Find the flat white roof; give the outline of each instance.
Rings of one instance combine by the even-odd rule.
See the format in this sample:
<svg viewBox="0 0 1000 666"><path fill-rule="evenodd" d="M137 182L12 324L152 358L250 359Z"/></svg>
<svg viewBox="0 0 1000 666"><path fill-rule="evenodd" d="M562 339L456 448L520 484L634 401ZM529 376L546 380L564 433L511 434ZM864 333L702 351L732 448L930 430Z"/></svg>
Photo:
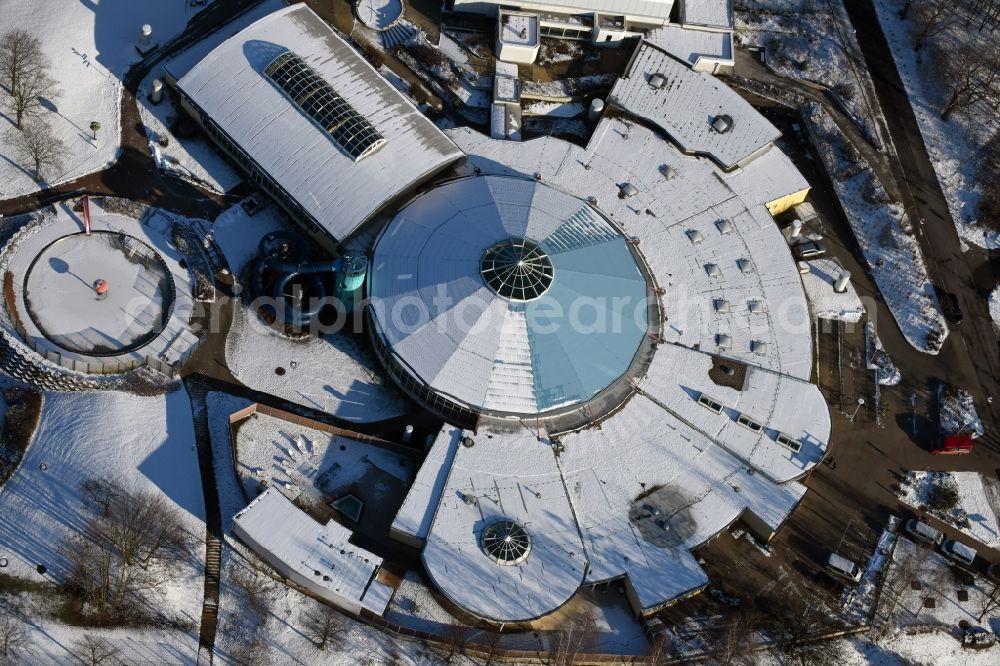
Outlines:
<svg viewBox="0 0 1000 666"><path fill-rule="evenodd" d="M642 41L628 72L614 84L609 101L631 113L658 126L687 153L709 156L726 169L732 169L777 139L781 133L745 100L713 76L693 71L688 65L649 42ZM713 122L727 115L732 126L722 133L713 127ZM656 76L662 77L662 86L654 86Z"/></svg>
<svg viewBox="0 0 1000 666"><path fill-rule="evenodd" d="M538 16L531 14L516 13L500 10L500 29L499 40L504 43L516 45L531 46L538 44Z"/></svg>
<svg viewBox="0 0 1000 666"><path fill-rule="evenodd" d="M682 4L681 15L681 23L688 25L696 25L727 29L732 29L733 25L732 13L729 0L680 0Z"/></svg>
<svg viewBox="0 0 1000 666"><path fill-rule="evenodd" d="M235 525L254 542L249 546L262 548L271 556L315 585L381 615L388 602L385 590L371 586L382 563L382 558L350 543L351 531L332 520L325 525L320 524L298 508L275 488L269 488L233 517Z"/></svg>
<svg viewBox="0 0 1000 666"><path fill-rule="evenodd" d="M180 79L178 87L328 232L337 240L347 237L392 198L462 156L461 151L351 47L305 5L299 4L279 10L253 23L214 49ZM290 50L299 56L387 140L381 149L356 162L264 74L265 68L279 55Z"/></svg>
<svg viewBox="0 0 1000 666"><path fill-rule="evenodd" d="M538 441L534 434L523 431L504 434L480 431L472 447L459 446L421 556L426 570L437 587L446 597L474 615L497 622L507 622L533 619L556 610L578 590L584 579L587 560L556 458L548 439ZM531 539L530 552L525 560L514 565L499 564L486 555L481 546L480 536L484 528L499 519L509 519L522 526Z"/></svg>
<svg viewBox="0 0 1000 666"><path fill-rule="evenodd" d="M725 64L734 64L733 43L732 32L726 31L704 30L671 24L649 31L645 39L677 58L687 62L693 67L702 58Z"/></svg>
<svg viewBox="0 0 1000 666"><path fill-rule="evenodd" d="M421 540L425 539L430 528L433 517L446 483L449 471L464 434L463 430L445 423L436 437L430 450L424 460L391 526L393 530Z"/></svg>

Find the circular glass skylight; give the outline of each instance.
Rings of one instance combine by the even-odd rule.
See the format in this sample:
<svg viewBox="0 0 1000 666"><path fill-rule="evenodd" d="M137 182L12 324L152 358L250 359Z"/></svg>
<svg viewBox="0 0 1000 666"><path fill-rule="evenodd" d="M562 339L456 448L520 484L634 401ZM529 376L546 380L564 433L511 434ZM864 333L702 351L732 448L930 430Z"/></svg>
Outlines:
<svg viewBox="0 0 1000 666"><path fill-rule="evenodd" d="M486 526L483 530L480 538L483 551L492 559L502 565L514 565L524 561L528 557L531 547L530 537L522 526L512 521L505 519L500 519Z"/></svg>
<svg viewBox="0 0 1000 666"><path fill-rule="evenodd" d="M536 243L526 239L507 239L492 246L485 252L481 261L481 273L488 286L497 294L510 300L519 301L528 301L540 297L550 287L554 273L553 267L549 258Z"/></svg>

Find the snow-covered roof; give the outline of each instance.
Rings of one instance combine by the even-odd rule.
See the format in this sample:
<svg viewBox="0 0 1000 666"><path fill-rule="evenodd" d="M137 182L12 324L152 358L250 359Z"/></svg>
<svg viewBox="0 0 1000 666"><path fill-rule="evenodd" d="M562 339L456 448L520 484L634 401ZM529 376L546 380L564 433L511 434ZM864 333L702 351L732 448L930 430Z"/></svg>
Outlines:
<svg viewBox="0 0 1000 666"><path fill-rule="evenodd" d="M713 76L693 71L688 65L654 45L644 41L639 46L627 74L615 83L608 101L636 116L659 126L686 152L710 157L726 169L732 169L769 145L780 136L780 132L745 100Z"/></svg>
<svg viewBox="0 0 1000 666"><path fill-rule="evenodd" d="M823 258L807 262L810 271L802 275L802 279L810 306L815 317L856 323L860 321L865 311L865 307L861 301L853 284L848 282L845 291L841 293L835 291L834 286L838 278L844 273L845 269L833 258Z"/></svg>
<svg viewBox="0 0 1000 666"><path fill-rule="evenodd" d="M569 500L550 441L525 431L503 434L480 431L473 447L459 446L422 553L425 570L443 595L470 613L498 623L529 620L549 613L563 605L581 586L586 570L586 559ZM489 558L480 541L485 527L503 518L522 526L530 540L530 549L524 561L506 565Z"/></svg>
<svg viewBox="0 0 1000 666"><path fill-rule="evenodd" d="M626 15L632 17L640 17L660 19L665 21L669 19L674 0L546 0L542 5L546 7L561 7L568 13L579 13L596 12L607 15ZM522 3L511 3L520 7Z"/></svg>
<svg viewBox="0 0 1000 666"><path fill-rule="evenodd" d="M447 479L448 473L464 434L462 429L450 425L444 424L436 437L391 525L392 531L423 541L427 535Z"/></svg>
<svg viewBox="0 0 1000 666"><path fill-rule="evenodd" d="M651 31L646 35L645 39L677 58L695 66L701 58L725 64L734 64L732 32L727 31L705 30L670 24Z"/></svg>
<svg viewBox="0 0 1000 666"><path fill-rule="evenodd" d="M477 410L507 414L540 414L588 400L620 378L629 367L647 331L646 306L647 284L623 235L587 202L532 179L483 176L455 180L425 192L401 210L385 229L376 246L370 272L369 293L376 329L395 358L415 377L436 391ZM519 253L507 267L508 250ZM518 247L507 248L513 238Z"/></svg>
<svg viewBox="0 0 1000 666"><path fill-rule="evenodd" d="M732 13L729 0L681 0L680 22L685 25L696 25L727 29L733 29Z"/></svg>
<svg viewBox="0 0 1000 666"><path fill-rule="evenodd" d="M478 168L484 173L541 174L543 181L584 198L593 196L599 209L639 241L638 247L661 289L667 320L661 334L665 341L715 351L718 333L730 334L733 345L721 354L801 379L809 379L812 363L809 313L800 277L784 238L764 204L809 186L787 158L776 147L762 155L767 171L753 163L726 174L710 161L686 155L652 131L627 119L605 117L598 125L586 149L546 136L517 144L493 140L470 130L458 129L448 131L469 155L469 168ZM626 199L618 198L622 181L636 186L638 193ZM731 303L730 312L717 312L712 302L720 297ZM724 235L716 223L724 219L730 221L732 232ZM767 343L766 354L751 348L754 341ZM709 275L705 268L709 263L718 266L718 275ZM761 311L751 312L751 300L762 303ZM697 231L701 238L695 244L686 232ZM669 165L670 177L663 175Z"/></svg>
<svg viewBox="0 0 1000 666"><path fill-rule="evenodd" d="M204 114L238 145L335 239L345 238L391 199L461 157L461 151L351 47L305 5L296 5L277 11L247 27L214 49L179 80L178 87ZM385 139L384 146L356 160L334 138L341 129L327 133L264 72L280 55L292 51Z"/></svg>
<svg viewBox="0 0 1000 666"><path fill-rule="evenodd" d="M381 587L371 585L382 564L382 558L350 543L351 531L332 520L325 525L318 523L298 508L275 488L269 488L233 517L234 529L237 535L263 558L295 573L310 586L379 614L383 612L391 594L387 596Z"/></svg>

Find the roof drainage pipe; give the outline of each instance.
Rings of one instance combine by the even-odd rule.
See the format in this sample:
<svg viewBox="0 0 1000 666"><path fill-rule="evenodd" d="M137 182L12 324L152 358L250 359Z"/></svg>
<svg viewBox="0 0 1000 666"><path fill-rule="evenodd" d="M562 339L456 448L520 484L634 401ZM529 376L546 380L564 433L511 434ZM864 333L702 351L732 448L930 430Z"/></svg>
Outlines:
<svg viewBox="0 0 1000 666"><path fill-rule="evenodd" d="M287 324L299 326L308 324L324 305L327 293L321 275L338 272L342 263L340 259L329 261L309 263L297 263L267 258L261 264L263 269L281 273L274 286L273 293L275 298L283 302L284 320ZM287 289L289 284L304 276L308 281L311 297L308 303L289 294L295 293Z"/></svg>

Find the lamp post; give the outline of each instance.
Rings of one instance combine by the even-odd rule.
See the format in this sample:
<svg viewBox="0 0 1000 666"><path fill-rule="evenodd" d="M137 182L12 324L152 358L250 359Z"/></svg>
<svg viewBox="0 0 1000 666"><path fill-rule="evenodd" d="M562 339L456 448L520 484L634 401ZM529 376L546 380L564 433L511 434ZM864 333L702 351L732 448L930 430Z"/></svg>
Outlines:
<svg viewBox="0 0 1000 666"><path fill-rule="evenodd" d="M97 141L97 131L101 128L101 124L96 121L92 121L89 126L89 127L92 132L92 137L95 142Z"/></svg>
<svg viewBox="0 0 1000 666"><path fill-rule="evenodd" d="M857 405L855 410L849 418L850 421L853 422L857 414L860 409L865 403L864 397L859 397L857 401Z"/></svg>

